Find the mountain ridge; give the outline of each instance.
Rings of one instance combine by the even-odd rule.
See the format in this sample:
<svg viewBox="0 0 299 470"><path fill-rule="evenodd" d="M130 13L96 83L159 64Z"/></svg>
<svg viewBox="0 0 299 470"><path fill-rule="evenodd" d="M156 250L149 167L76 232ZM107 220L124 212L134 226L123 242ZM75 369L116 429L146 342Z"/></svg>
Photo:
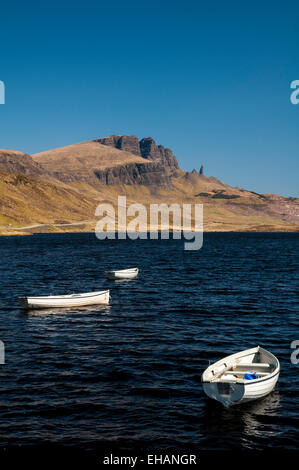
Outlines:
<svg viewBox="0 0 299 470"><path fill-rule="evenodd" d="M6 233L10 223L12 227L36 224L51 224L54 231L54 224L81 222L86 220L95 221L95 208L101 202L109 202L117 206L117 195L127 195L128 203L138 202L148 206L152 203L202 203L204 207L204 231L278 231L299 231L298 216L299 200L271 194L267 195L232 187L213 177L204 176L202 164L199 171L188 172L180 169L177 159L170 149L156 143L151 137L140 139L135 136L113 135L39 153L31 156L25 153L9 150L0 150L0 233ZM79 230L91 230L94 225L90 225ZM65 230L56 226L55 230Z"/></svg>
<svg viewBox="0 0 299 470"><path fill-rule="evenodd" d="M64 182L85 181L96 186L105 184L109 185L122 184L135 184L156 185L171 188L170 178L179 167L177 160L170 149L165 148L161 145L157 146L155 142L151 137L139 140L135 135L125 136L113 135L110 136L47 151L32 155L33 160L45 168L54 177Z"/></svg>

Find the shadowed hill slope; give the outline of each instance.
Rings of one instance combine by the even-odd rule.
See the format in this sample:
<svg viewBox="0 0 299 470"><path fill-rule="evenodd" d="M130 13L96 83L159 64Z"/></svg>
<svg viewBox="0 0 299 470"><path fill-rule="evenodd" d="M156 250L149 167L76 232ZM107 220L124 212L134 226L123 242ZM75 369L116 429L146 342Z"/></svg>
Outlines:
<svg viewBox="0 0 299 470"><path fill-rule="evenodd" d="M0 150L0 170L5 171L10 173L27 175L36 176L45 176L46 174L45 170L27 154L21 152L10 150Z"/></svg>
<svg viewBox="0 0 299 470"><path fill-rule="evenodd" d="M10 224L14 226L24 225L32 223L43 223L69 221L70 219L76 221L82 220L87 214L90 218L94 213L94 208L95 204L93 195L82 194L77 190L53 178L37 163L28 155L20 152L5 150L0 150L0 226L6 226Z"/></svg>

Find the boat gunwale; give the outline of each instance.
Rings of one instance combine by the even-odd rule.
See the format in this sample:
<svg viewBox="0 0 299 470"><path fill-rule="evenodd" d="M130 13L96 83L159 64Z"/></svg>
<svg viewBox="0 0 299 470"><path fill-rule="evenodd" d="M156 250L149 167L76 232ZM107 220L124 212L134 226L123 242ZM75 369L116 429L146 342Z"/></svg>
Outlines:
<svg viewBox="0 0 299 470"><path fill-rule="evenodd" d="M102 295L106 294L110 292L109 289L104 291L99 291L95 293L91 292L92 293L75 294L71 294L56 296L50 296L30 297L18 297L19 300L28 300L26 301L35 300L53 300L51 299L60 300L82 299L87 298L98 297Z"/></svg>
<svg viewBox="0 0 299 470"><path fill-rule="evenodd" d="M212 364L203 372L201 379L202 383L231 383L242 386L246 386L251 385L258 384L273 378L280 373L280 363L276 356L269 351L259 346L243 351L240 351L241 356L237 355L240 353L235 353L231 355L227 356ZM273 358L277 363L273 372L266 376L267 377L262 377L252 380L245 381L244 379L228 380L222 381L204 380L203 378L204 374L211 368L216 366L219 362L219 365L223 364L227 360L233 357L238 358L245 357L248 355L259 352L261 351ZM231 372L233 376L233 371L231 371Z"/></svg>

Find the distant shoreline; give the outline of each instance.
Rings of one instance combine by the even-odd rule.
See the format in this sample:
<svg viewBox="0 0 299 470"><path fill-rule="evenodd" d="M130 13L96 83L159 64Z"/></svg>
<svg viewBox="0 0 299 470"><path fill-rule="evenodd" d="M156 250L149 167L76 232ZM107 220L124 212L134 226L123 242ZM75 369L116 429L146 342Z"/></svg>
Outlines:
<svg viewBox="0 0 299 470"><path fill-rule="evenodd" d="M11 237L15 236L17 237L34 235L39 234L59 234L61 235L86 233L87 234L95 234L95 230L55 230L56 225L46 224L51 229L47 230L21 229L15 229L13 228L1 231L0 232L0 237ZM288 228L284 227L264 227L260 227L248 228L225 229L221 228L217 229L204 229L202 233L270 233L299 233L299 227L292 227ZM115 240L119 239L118 238L118 231L115 235ZM151 232L149 231L141 233L147 233L148 236ZM159 229L158 232L160 234L163 232ZM174 233L170 229L170 234ZM200 231L196 231L197 233Z"/></svg>

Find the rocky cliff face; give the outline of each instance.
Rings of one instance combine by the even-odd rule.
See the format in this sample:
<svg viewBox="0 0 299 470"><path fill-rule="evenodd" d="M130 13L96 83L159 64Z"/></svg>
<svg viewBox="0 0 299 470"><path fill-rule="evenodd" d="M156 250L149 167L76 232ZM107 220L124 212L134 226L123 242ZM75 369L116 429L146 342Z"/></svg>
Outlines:
<svg viewBox="0 0 299 470"><path fill-rule="evenodd" d="M133 163L117 166L103 170L95 170L95 174L101 184L108 185L120 185L124 184L129 185L138 184L148 186L157 186L167 188L171 187L170 172L159 162L151 162L147 163Z"/></svg>
<svg viewBox="0 0 299 470"><path fill-rule="evenodd" d="M179 168L177 160L175 156L173 155L171 149L165 148L161 145L157 146L154 140L150 137L148 138L143 138L140 142L140 146L141 156L144 158L156 161L160 161L163 165L172 169L176 169Z"/></svg>
<svg viewBox="0 0 299 470"><path fill-rule="evenodd" d="M46 172L44 170L41 166L32 159L30 155L20 152L9 150L0 150L0 170L6 172L31 176L44 176Z"/></svg>
<svg viewBox="0 0 299 470"><path fill-rule="evenodd" d="M161 145L157 146L153 138L149 137L139 141L136 135L113 135L108 137L97 139L94 141L104 145L111 146L123 151L129 152L145 159L145 163L133 163L115 166L102 170L95 170L94 173L101 183L107 185L112 185L129 184L127 185L139 184L148 186L151 185L163 187L171 187L171 176L174 174L175 170L179 168L177 160L170 149L165 148Z"/></svg>
<svg viewBox="0 0 299 470"><path fill-rule="evenodd" d="M161 164L163 166L167 167L172 170L179 168L177 160L170 149L165 148L161 145L157 146L153 138L150 137L141 139L139 142L137 136L133 135L123 136L115 135L94 140L99 143L106 145L112 146L120 150L126 151L142 157L148 160L151 160Z"/></svg>
<svg viewBox="0 0 299 470"><path fill-rule="evenodd" d="M114 135L106 137L97 139L96 138L95 142L98 142L104 145L106 145L114 147L120 150L126 151L136 155L141 156L139 142L137 136L131 135L128 136L124 135L123 136L117 135Z"/></svg>

